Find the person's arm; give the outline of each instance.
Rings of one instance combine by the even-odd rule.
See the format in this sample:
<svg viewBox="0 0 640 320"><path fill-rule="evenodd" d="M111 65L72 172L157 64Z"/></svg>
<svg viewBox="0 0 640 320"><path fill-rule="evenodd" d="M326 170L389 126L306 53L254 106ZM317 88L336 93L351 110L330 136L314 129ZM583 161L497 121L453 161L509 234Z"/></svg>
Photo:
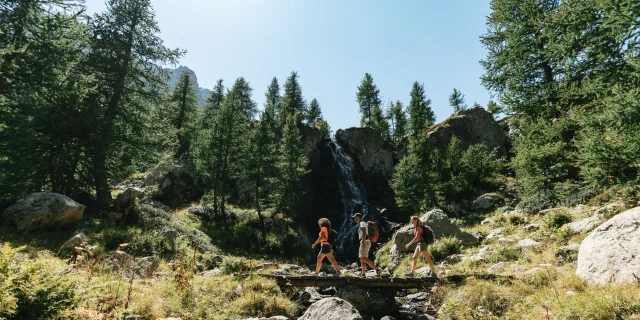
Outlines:
<svg viewBox="0 0 640 320"><path fill-rule="evenodd" d="M361 226L360 228L362 232L363 236L361 242L364 243L364 241L368 239L367 229L366 225L364 226L363 227L361 223L360 225Z"/></svg>
<svg viewBox="0 0 640 320"><path fill-rule="evenodd" d="M316 245L322 241L323 237L322 236L318 236L320 237L312 244L312 249L315 248Z"/></svg>
<svg viewBox="0 0 640 320"><path fill-rule="evenodd" d="M417 242L422 233L422 228L420 227L414 238L404 247L408 247L407 248L411 245Z"/></svg>

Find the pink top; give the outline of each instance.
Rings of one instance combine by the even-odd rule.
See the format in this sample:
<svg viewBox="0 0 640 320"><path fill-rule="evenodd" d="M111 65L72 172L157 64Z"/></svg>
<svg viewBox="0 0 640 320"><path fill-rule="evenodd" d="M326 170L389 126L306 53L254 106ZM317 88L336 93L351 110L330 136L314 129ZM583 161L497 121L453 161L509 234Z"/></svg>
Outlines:
<svg viewBox="0 0 640 320"><path fill-rule="evenodd" d="M419 227L414 227L413 233L415 238L416 235L418 235L418 240L423 240L423 232L422 227L418 226Z"/></svg>

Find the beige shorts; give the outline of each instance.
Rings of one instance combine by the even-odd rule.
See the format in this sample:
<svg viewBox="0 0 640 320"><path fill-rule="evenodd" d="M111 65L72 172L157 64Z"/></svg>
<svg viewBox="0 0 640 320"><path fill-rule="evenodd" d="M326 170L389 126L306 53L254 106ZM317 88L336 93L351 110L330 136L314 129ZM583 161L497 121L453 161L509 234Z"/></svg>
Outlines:
<svg viewBox="0 0 640 320"><path fill-rule="evenodd" d="M359 244L359 249L358 254L359 258L368 258L369 253L371 246L371 242L370 240L366 240L365 239L364 244Z"/></svg>

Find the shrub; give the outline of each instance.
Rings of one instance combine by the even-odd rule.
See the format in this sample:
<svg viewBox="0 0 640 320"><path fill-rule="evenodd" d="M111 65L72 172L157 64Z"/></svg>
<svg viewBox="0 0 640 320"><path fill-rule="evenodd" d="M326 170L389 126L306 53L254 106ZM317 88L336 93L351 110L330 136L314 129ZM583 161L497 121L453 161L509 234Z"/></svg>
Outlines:
<svg viewBox="0 0 640 320"><path fill-rule="evenodd" d="M240 257L236 257L228 256L223 259L222 265L222 269L225 274L233 274L241 272L247 272L250 268L248 260Z"/></svg>
<svg viewBox="0 0 640 320"><path fill-rule="evenodd" d="M12 289L10 276L11 274L10 265L18 252L25 247L13 248L8 243L4 243L2 247L0 247L0 291L2 294L0 297L0 319L3 319L12 315L15 313L18 306L17 303L18 301L11 289Z"/></svg>
<svg viewBox="0 0 640 320"><path fill-rule="evenodd" d="M520 214L511 214L507 216L508 218L509 223L512 225L520 225L524 224L526 219L525 219L524 215Z"/></svg>
<svg viewBox="0 0 640 320"><path fill-rule="evenodd" d="M558 229L564 225L572 221L572 218L570 214L563 210L555 210L547 214L547 215L544 220L546 224L549 229Z"/></svg>
<svg viewBox="0 0 640 320"><path fill-rule="evenodd" d="M462 249L462 242L458 239L454 237L447 237L439 240L429 247L429 250L434 262L438 262L453 254L457 254L461 253Z"/></svg>

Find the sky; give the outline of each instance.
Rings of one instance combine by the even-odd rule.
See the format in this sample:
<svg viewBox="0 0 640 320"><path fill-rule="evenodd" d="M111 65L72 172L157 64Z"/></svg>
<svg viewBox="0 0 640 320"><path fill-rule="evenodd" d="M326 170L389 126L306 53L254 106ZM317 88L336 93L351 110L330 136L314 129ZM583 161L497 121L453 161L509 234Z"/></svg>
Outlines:
<svg viewBox="0 0 640 320"><path fill-rule="evenodd" d="M491 97L479 80L484 71L478 62L486 56L478 37L486 31L486 16L490 13L489 0L386 0L321 0L151 0L166 47L188 50L178 65L187 66L196 73L200 86L211 89L220 77L228 87L239 77L244 77L253 87L253 98L262 109L265 102L264 94L272 78L277 77L282 87L290 71L297 71L304 96L309 101L314 98L318 99L324 116L333 130L359 125L361 117L356 99L357 88L366 73L370 73L379 89L384 108L390 100L400 100L406 107L410 100L411 85L416 81L423 83L439 123L452 114L448 98L455 87L463 93L469 106L477 102L485 106ZM88 13L105 10L104 0L86 0Z"/></svg>

